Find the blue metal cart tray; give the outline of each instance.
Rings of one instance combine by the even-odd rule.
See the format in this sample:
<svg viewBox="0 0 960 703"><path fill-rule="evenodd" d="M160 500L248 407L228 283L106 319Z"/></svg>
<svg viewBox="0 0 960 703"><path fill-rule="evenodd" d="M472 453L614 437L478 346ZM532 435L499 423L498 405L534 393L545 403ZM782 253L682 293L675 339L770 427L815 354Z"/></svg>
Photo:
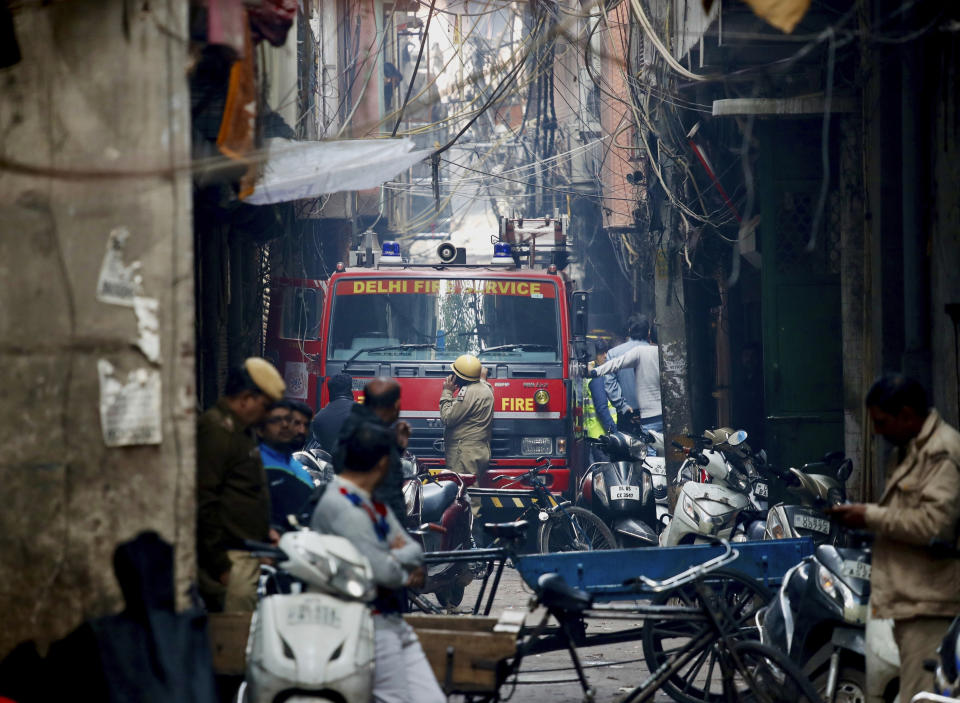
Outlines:
<svg viewBox="0 0 960 703"><path fill-rule="evenodd" d="M593 594L598 601L643 599L648 596L622 584L643 574L651 579L662 580L723 553L723 547L711 545L688 545L673 547L652 547L628 549L522 555L515 559L516 566L525 582L535 589L539 577L546 573L559 573L568 584ZM807 538L734 543L733 547L739 552L738 558L729 566L757 579L767 586L773 588L778 587L787 571L814 551L813 541Z"/></svg>

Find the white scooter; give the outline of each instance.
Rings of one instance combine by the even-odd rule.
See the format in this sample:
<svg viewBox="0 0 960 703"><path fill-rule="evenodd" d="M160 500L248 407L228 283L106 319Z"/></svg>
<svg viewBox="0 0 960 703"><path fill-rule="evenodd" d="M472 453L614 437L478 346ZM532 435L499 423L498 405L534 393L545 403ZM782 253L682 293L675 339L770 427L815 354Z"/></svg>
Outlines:
<svg viewBox="0 0 960 703"><path fill-rule="evenodd" d="M261 581L260 600L252 619L246 650L246 676L236 696L236 703L273 703L280 700L298 701L367 701L372 695L375 646L373 618L368 603L376 594L372 570L367 559L345 538L299 529L282 535L278 548L267 544L247 543L255 555L275 558L278 563L276 574ZM288 586L278 585L285 580L293 582Z"/></svg>
<svg viewBox="0 0 960 703"><path fill-rule="evenodd" d="M748 452L738 452L737 457L726 457L725 452L733 453L748 438L744 430L735 431L722 428L712 431L706 431L702 437L697 437L678 473L677 482L680 488L674 515L660 535L659 546L670 546L707 542L715 538L731 539L739 514L746 509L759 514L765 513L769 487L757 471ZM696 480L701 467L710 477L711 483L701 483ZM747 540L747 534L736 535L738 541Z"/></svg>

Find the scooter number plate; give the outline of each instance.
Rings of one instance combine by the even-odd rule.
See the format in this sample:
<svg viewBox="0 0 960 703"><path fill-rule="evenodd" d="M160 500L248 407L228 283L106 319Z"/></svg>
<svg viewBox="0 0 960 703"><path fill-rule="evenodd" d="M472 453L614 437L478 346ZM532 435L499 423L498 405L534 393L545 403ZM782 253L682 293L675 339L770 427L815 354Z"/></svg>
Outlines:
<svg viewBox="0 0 960 703"><path fill-rule="evenodd" d="M336 628L341 628L341 616L337 609L324 604L314 603L291 604L287 609L287 624L291 626L296 625L321 625Z"/></svg>
<svg viewBox="0 0 960 703"><path fill-rule="evenodd" d="M841 572L844 576L866 580L869 580L871 575L871 565L865 562L850 560L843 560L841 568Z"/></svg>
<svg viewBox="0 0 960 703"><path fill-rule="evenodd" d="M640 500L640 489L636 486L611 486L609 490L610 498L613 500Z"/></svg>
<svg viewBox="0 0 960 703"><path fill-rule="evenodd" d="M793 522L794 527L816 531L825 534L829 534L830 530L830 524L828 520L814 517L807 515L799 514L794 516Z"/></svg>
<svg viewBox="0 0 960 703"><path fill-rule="evenodd" d="M754 484L754 488L755 494L759 497L765 498L768 497L768 486L766 483L758 482Z"/></svg>

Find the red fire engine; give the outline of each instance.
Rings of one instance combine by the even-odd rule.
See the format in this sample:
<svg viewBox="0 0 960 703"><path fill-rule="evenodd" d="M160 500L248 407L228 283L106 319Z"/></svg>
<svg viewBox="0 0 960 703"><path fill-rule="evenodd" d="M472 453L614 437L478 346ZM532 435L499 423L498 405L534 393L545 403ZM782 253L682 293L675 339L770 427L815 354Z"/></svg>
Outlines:
<svg viewBox="0 0 960 703"><path fill-rule="evenodd" d="M397 242L384 242L381 251L351 251L351 267L340 265L328 281L288 279L273 282L268 353L277 363L288 385L288 394L318 408L329 402L324 380L343 371L353 377L354 396L360 399L364 385L377 375L396 378L402 386L402 417L412 425L411 450L425 468L440 468L444 462L443 432L438 402L451 362L464 353L476 354L487 368L495 399L491 462L483 486L491 486L490 479L497 474L516 475L529 469L541 455L550 457L553 468L547 480L553 493L571 493L585 457L581 419L582 385L579 362L586 328L586 293L572 291L572 283L559 269L566 264L566 217L502 221L493 257L484 264L465 264L465 251L444 242L438 249L439 262L434 265L410 265L402 260ZM536 242L543 234L553 234L549 244ZM545 268L523 267L523 262L547 264Z"/></svg>

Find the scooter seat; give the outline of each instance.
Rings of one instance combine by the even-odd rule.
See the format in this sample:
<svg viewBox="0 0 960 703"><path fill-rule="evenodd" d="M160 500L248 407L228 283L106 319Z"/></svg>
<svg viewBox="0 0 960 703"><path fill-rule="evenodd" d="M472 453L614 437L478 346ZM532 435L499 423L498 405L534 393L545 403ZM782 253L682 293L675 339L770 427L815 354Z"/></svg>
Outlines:
<svg viewBox="0 0 960 703"><path fill-rule="evenodd" d="M591 595L584 591L569 586L559 573L548 573L540 576L538 580L538 589L540 593L540 603L549 610L558 610L578 614L591 607L593 599Z"/></svg>
<svg viewBox="0 0 960 703"><path fill-rule="evenodd" d="M525 539L529 522L525 520L518 520L518 521L503 523L484 523L483 530L495 538L499 538L505 541L515 541Z"/></svg>
<svg viewBox="0 0 960 703"><path fill-rule="evenodd" d="M422 499L422 522L440 523L445 510L456 498L458 491L458 485L452 481L441 481L437 483L428 483L423 486Z"/></svg>

